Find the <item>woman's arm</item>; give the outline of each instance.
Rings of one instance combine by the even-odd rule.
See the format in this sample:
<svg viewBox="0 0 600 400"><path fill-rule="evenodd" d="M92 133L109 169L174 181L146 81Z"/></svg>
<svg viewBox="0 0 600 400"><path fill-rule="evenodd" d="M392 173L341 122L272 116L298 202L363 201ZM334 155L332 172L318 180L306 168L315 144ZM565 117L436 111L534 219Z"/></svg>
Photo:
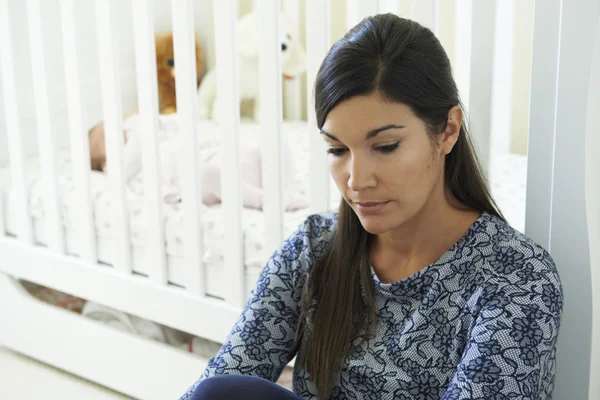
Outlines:
<svg viewBox="0 0 600 400"><path fill-rule="evenodd" d="M246 306L218 354L211 360L199 381L183 396L182 400L191 395L195 387L203 380L211 376L227 374L241 374L258 376L272 381L276 381L284 367L297 354L294 340L298 321L300 317L300 300L309 264L327 241L330 230L327 219L320 216L313 216L308 218L300 228L284 242L267 263L261 274Z"/></svg>
<svg viewBox="0 0 600 400"><path fill-rule="evenodd" d="M542 261L536 260L540 265L535 278L522 287L511 287L500 291L492 298L486 299L470 333L469 339L461 360L449 386L442 399L447 400L476 399L550 399L552 394L555 369L555 348L560 324L563 301L561 287L554 268L547 268Z"/></svg>

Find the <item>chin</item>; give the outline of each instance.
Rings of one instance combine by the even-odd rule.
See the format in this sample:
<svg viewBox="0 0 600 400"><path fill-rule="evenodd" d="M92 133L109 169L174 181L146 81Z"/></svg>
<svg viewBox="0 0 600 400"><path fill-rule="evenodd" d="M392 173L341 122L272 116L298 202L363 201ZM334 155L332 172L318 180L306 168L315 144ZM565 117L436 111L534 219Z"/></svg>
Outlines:
<svg viewBox="0 0 600 400"><path fill-rule="evenodd" d="M392 229L389 218L385 218L384 216L380 215L376 216L372 215L361 215L360 213L356 213L364 229L369 233L373 235L377 235L385 233Z"/></svg>

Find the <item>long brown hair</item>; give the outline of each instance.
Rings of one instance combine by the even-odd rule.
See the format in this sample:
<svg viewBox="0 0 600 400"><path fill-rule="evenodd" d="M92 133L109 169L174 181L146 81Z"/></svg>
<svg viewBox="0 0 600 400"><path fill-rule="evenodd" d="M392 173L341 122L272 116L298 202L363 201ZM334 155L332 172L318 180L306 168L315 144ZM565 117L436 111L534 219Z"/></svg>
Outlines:
<svg viewBox="0 0 600 400"><path fill-rule="evenodd" d="M315 103L318 127L322 128L327 115L337 104L350 97L378 92L389 101L402 103L410 107L415 114L424 121L432 138L445 131L449 109L461 105L456 84L453 78L449 60L439 41L431 31L415 22L388 13L367 18L352 29L331 48L320 67L315 83ZM337 233L325 257L315 262L311 267L302 299L302 316L296 339L303 341L299 356L300 366L306 370L317 389L319 398L326 399L330 393L352 342L375 325L377 316L374 295L374 285L370 271L369 250L371 235L364 229L352 208L342 199L339 210ZM457 200L471 209L489 213L504 219L491 195L469 136L467 126L463 122L458 140L451 153L446 156L444 178L446 186Z"/></svg>

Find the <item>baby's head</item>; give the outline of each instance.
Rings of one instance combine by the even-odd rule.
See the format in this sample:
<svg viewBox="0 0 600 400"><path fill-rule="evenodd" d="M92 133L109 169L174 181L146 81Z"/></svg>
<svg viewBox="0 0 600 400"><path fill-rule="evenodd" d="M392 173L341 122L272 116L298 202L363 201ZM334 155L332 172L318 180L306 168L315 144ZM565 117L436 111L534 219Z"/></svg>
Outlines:
<svg viewBox="0 0 600 400"><path fill-rule="evenodd" d="M92 127L88 132L89 136L89 140L90 156L91 166L92 170L103 171L105 167L106 163L106 154L104 136L104 130L103 123L101 122Z"/></svg>
<svg viewBox="0 0 600 400"><path fill-rule="evenodd" d="M106 151L105 140L104 125L102 121L95 125L88 131L91 166L92 170L103 171L106 165ZM123 118L125 119L135 114L139 111L137 109L124 115ZM127 143L127 135L123 131L124 143Z"/></svg>

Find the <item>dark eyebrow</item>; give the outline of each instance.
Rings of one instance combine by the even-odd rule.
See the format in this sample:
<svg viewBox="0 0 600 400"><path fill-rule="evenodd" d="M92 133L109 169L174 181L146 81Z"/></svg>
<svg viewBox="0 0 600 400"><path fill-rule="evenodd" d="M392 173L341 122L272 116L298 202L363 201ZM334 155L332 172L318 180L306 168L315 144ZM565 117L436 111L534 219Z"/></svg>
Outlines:
<svg viewBox="0 0 600 400"><path fill-rule="evenodd" d="M374 129L368 132L365 138L365 140L369 140L377 136L380 132L391 129L400 129L405 128L405 126L399 125L389 124L376 129ZM337 142L341 142L341 141L331 134L321 129L320 133L324 135Z"/></svg>

